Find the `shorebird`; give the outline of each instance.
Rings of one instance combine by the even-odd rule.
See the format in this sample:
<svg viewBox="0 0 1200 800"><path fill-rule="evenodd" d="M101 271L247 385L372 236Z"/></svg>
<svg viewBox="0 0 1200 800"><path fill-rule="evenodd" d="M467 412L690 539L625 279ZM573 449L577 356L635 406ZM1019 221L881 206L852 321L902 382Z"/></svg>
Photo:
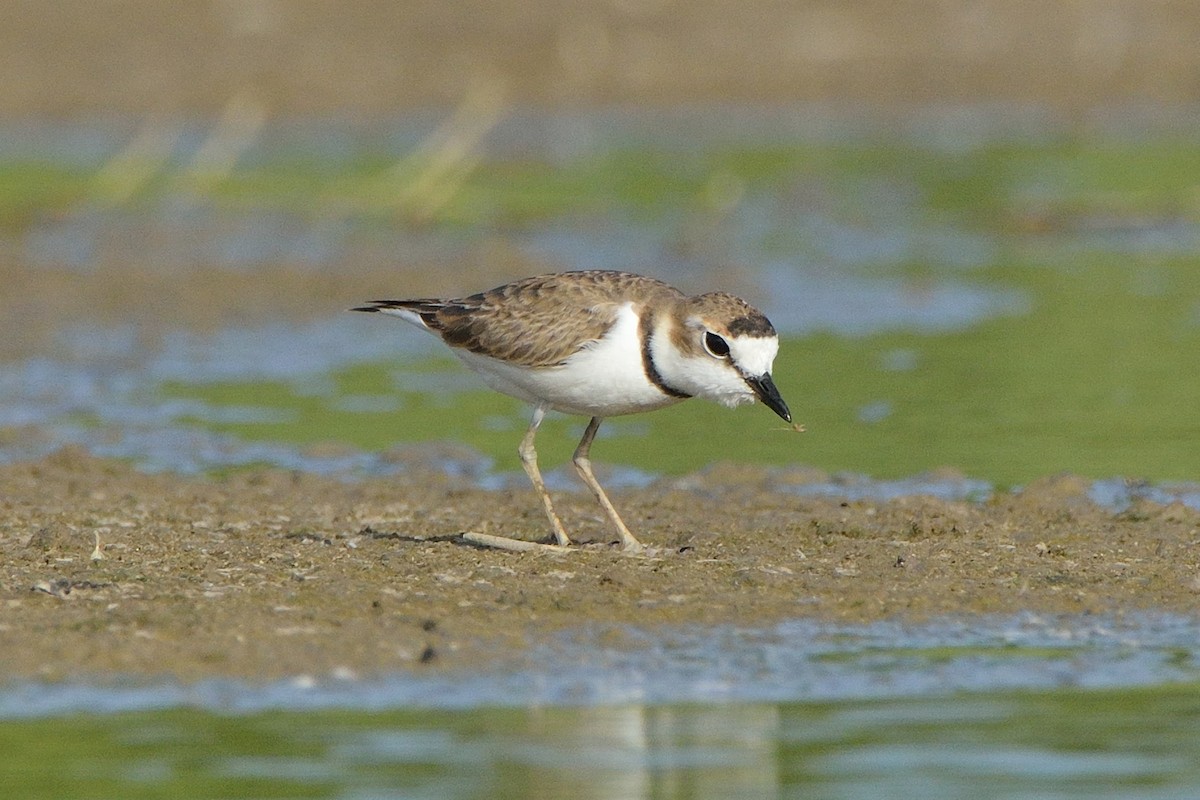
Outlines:
<svg viewBox="0 0 1200 800"><path fill-rule="evenodd" d="M623 521L592 472L590 447L603 418L654 410L698 396L732 407L759 400L789 423L792 416L770 375L779 345L777 334L767 317L740 298L722 291L689 296L657 279L619 271L590 270L534 276L458 299L377 300L352 310L394 315L440 338L464 364L479 374L489 387L533 405L532 419L517 449L525 472L538 493L558 547L570 546L569 537L553 507L538 466L534 439L548 410L591 417L573 456L574 466L615 527L624 550L641 550L642 546Z"/></svg>

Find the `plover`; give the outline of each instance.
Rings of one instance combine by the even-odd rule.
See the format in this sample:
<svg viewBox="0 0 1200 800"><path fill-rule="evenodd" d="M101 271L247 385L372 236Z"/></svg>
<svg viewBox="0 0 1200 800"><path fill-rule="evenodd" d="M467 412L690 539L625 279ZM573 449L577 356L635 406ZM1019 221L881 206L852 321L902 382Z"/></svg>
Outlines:
<svg viewBox="0 0 1200 800"><path fill-rule="evenodd" d="M539 470L534 438L548 410L591 417L573 456L574 466L616 529L625 550L641 549L593 474L588 452L603 418L658 409L698 396L732 407L759 400L789 423L792 415L772 380L771 370L780 345L775 329L763 314L738 297L720 291L690 297L659 280L626 272L593 270L530 277L459 299L376 300L354 310L395 315L439 337L463 363L479 374L489 387L533 405L532 419L518 449L523 467L541 500L558 546L567 547L571 541L554 509Z"/></svg>

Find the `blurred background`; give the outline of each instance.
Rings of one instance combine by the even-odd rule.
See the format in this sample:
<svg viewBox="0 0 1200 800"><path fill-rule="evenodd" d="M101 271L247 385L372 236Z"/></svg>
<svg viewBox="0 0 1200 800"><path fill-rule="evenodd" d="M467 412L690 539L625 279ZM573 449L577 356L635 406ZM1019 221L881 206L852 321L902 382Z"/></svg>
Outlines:
<svg viewBox="0 0 1200 800"><path fill-rule="evenodd" d="M1038 104L1049 112L1078 115L1113 105L1190 104L1200 99L1200 12L1192 4L1159 0L956 0L895 2L890 0L755 2L628 0L565 2L379 2L355 0L334 4L305 0L216 0L168 6L152 0L40 3L4 2L0 61L7 79L0 88L0 105L9 116L67 118L158 113L219 114L235 95L250 91L270 115L334 117L344 124L415 109L456 105L480 76L503 83L509 104L559 110L610 104L655 106L721 102L783 104L820 102L892 112L916 104Z"/></svg>
<svg viewBox="0 0 1200 800"><path fill-rule="evenodd" d="M370 299L470 293L537 272L604 267L647 272L692 291L733 290L764 309L784 337L774 376L804 433L789 432L763 407L730 410L699 402L606 423L592 454L610 490L736 461L677 484L698 492L747 477L766 491L833 494L851 502L925 494L970 501L1066 471L1067 499L1047 503L1047 532L1020 529L1018 538L1058 561L1048 590L1071 596L1077 554L1055 542L1053 526L1073 524L1077 488L1154 529L1138 498L1200 506L1196 411L1200 374L1200 4L1178 0L454 0L0 1L0 462L38 459L67 445L153 469L207 475L262 464L338 475L393 474L425 461L484 486L530 491L514 455L529 410L492 392L415 329L344 310ZM11 796L127 796L382 796L497 797L775 797L807 788L819 796L884 797L909 784L913 796L1193 797L1197 785L1195 620L1142 613L834 626L809 602L801 535L787 569L747 565L746 592L791 591L809 621L755 631L686 625L672 635L591 628L531 657L543 671L504 673L503 659L465 675L430 671L362 681L349 674L248 688L220 680L140 690L109 675L98 688L65 682L20 685L1 696ZM566 461L584 421L549 419L537 444L546 470ZM1008 573L1007 529L988 553L999 591L1026 592ZM1130 586L1155 572L1116 547L1110 569ZM11 587L9 603L78 602ZM117 647L132 628L108 633L97 610L97 647ZM208 587L202 541L184 559ZM539 561L530 580L574 578ZM553 489L580 488L560 467L547 475ZM926 523L931 536L958 536L950 521Z"/></svg>
<svg viewBox="0 0 1200 800"><path fill-rule="evenodd" d="M762 306L786 336L778 380L808 434L785 437L759 415L691 405L617 423L608 435L630 441L596 453L652 473L685 471L734 451L746 460L898 478L936 469L1005 486L1066 469L1097 479L1194 480L1194 424L1183 418L1200 388L1194 359L1200 338L1200 141L1200 8L1188 3L1108 0L913 2L347 2L288 1L41 3L11 1L0 6L0 458L29 458L69 443L159 469L193 471L263 462L316 470L387 470L386 450L404 442L458 440L480 455L483 472L515 468L511 443L527 412L485 392L414 332L342 312L367 298L474 292L534 272L609 266L650 273L693 291L727 288ZM663 457L662 436L690 443ZM719 432L712 442L688 435L699 426Z"/></svg>

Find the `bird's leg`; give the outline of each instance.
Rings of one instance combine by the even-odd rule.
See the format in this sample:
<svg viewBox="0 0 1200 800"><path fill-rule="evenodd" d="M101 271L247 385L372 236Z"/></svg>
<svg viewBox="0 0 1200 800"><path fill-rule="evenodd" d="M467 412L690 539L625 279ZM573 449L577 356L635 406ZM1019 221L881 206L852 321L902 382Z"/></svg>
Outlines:
<svg viewBox="0 0 1200 800"><path fill-rule="evenodd" d="M541 498L544 509L552 528L557 544L564 547L570 545L570 540L554 509L537 464L537 456L534 444L535 435L546 414L546 408L540 405L535 408L530 425L519 446L518 451L524 470Z"/></svg>
<svg viewBox="0 0 1200 800"><path fill-rule="evenodd" d="M589 454L591 444L602 421L602 417L593 417L587 427L573 455L573 462L580 477L591 490L611 521L617 529L623 549L629 551L638 551L644 548L628 529L593 474Z"/></svg>

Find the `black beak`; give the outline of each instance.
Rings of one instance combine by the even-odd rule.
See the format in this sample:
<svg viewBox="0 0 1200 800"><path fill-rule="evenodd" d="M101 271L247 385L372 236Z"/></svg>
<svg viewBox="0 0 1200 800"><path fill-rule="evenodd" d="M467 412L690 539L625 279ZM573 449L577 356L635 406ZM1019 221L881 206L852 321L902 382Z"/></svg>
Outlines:
<svg viewBox="0 0 1200 800"><path fill-rule="evenodd" d="M754 391L762 402L769 408L786 421L790 423L792 420L791 415L786 403L782 398L769 373L765 373L761 376L753 377L745 377L746 382Z"/></svg>

